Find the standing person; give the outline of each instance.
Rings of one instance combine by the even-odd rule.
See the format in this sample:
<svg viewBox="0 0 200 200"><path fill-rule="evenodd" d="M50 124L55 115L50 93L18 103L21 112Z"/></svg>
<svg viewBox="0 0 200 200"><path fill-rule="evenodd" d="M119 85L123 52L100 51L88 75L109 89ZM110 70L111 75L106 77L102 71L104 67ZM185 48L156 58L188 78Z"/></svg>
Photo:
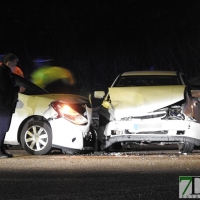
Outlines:
<svg viewBox="0 0 200 200"><path fill-rule="evenodd" d="M15 81L11 70L13 67L17 65L18 59L14 54L5 54L2 60L2 66L0 66L0 158L5 158L12 157L12 154L7 154L4 148L4 141L6 133L9 130L12 117L12 115L15 111L16 104L18 100L18 92L23 92L24 89L19 87L15 85Z"/></svg>

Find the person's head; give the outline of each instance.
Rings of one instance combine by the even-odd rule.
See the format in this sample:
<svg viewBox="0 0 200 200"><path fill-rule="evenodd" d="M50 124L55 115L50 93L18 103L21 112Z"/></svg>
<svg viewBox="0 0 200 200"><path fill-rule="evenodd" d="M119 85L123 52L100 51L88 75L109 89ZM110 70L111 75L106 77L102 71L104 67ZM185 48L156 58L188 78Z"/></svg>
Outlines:
<svg viewBox="0 0 200 200"><path fill-rule="evenodd" d="M16 67L17 63L19 60L16 55L9 53L10 54L5 54L2 59L2 63L6 65L11 69L15 67Z"/></svg>

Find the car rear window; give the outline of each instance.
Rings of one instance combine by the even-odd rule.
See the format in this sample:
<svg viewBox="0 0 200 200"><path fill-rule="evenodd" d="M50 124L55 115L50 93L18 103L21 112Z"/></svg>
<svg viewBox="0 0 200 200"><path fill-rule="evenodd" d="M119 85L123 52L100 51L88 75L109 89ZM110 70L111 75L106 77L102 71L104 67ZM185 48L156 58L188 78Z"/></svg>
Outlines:
<svg viewBox="0 0 200 200"><path fill-rule="evenodd" d="M48 94L49 92L39 87L33 83L26 79L16 74L13 74L14 78L15 78L15 82L17 86L23 86L27 89L23 92L23 94L30 95Z"/></svg>
<svg viewBox="0 0 200 200"><path fill-rule="evenodd" d="M114 87L121 87L138 86L156 86L173 85L181 85L180 81L177 76L162 76L158 75L156 76L122 76L118 79L114 85Z"/></svg>

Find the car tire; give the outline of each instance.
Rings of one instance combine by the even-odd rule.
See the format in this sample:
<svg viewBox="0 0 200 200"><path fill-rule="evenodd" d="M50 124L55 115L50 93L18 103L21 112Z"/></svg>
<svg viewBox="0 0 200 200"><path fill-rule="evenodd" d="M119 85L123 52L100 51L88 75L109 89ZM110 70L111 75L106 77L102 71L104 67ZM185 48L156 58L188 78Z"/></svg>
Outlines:
<svg viewBox="0 0 200 200"><path fill-rule="evenodd" d="M191 143L187 142L183 142L185 143L179 143L178 148L179 146L179 152L182 153L191 153L193 150L195 145Z"/></svg>
<svg viewBox="0 0 200 200"><path fill-rule="evenodd" d="M20 137L20 141L23 148L29 153L33 155L43 155L47 154L51 151L52 147L52 132L50 127L48 123L44 121L40 121L36 120L34 121L30 121L26 123L22 129L22 131Z"/></svg>

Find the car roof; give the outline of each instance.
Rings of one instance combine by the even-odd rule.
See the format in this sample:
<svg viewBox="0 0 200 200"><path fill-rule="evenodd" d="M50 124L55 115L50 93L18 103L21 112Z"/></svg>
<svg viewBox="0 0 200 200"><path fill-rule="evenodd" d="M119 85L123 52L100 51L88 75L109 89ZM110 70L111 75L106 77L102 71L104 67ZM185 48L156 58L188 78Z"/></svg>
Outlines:
<svg viewBox="0 0 200 200"><path fill-rule="evenodd" d="M173 76L177 76L177 71L127 71L129 72L125 72L120 75L123 76L128 76L135 75L133 76L148 75L162 75Z"/></svg>

